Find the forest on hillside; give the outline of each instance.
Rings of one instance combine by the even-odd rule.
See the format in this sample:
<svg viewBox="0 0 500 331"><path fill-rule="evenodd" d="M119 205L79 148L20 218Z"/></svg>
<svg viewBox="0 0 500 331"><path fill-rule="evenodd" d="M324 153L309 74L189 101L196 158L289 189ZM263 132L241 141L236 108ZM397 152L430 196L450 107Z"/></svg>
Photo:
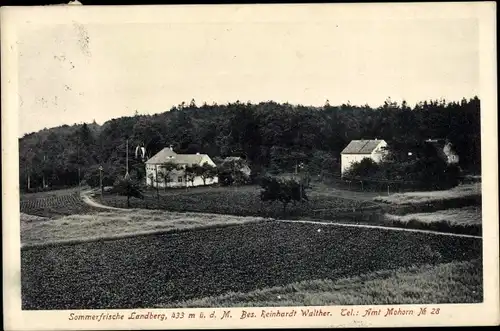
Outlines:
<svg viewBox="0 0 500 331"><path fill-rule="evenodd" d="M480 100L476 97L451 102L443 100L424 101L410 107L406 102L399 104L388 99L380 107L358 106L347 104L332 106L328 102L322 107L282 104L270 101L256 104L236 102L223 105L197 105L193 99L189 104L183 103L161 114L124 117L110 120L101 125L94 123L58 127L24 135L19 141L20 157L20 188L26 190L29 177L31 188L41 187L44 183L52 188L78 185L78 180L85 180L99 173L99 166L103 167L104 185L111 185L116 179L124 176L126 167L126 141L128 140L130 176L137 180L144 180L145 173L143 163L133 156L138 145L145 146L148 156L152 156L164 147L172 145L177 153L204 153L213 158L219 156L241 156L247 160L254 174L261 174L265 172L292 172L297 163L303 163L311 173L321 172L335 176L340 173L340 153L352 139L383 139L390 143L410 143L427 139L449 139L460 158L460 166L464 171L479 173L481 164L480 139Z"/></svg>

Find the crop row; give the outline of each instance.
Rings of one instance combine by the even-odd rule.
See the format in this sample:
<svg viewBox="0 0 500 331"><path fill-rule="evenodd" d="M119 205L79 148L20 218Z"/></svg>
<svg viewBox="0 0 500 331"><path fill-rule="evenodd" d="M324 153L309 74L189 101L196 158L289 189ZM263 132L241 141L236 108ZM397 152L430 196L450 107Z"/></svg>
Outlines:
<svg viewBox="0 0 500 331"><path fill-rule="evenodd" d="M39 216L48 217L78 214L84 214L93 212L98 210L86 204L85 204L77 194L69 194L67 195L57 195L34 199L26 200L22 200L20 203L20 210L22 213Z"/></svg>

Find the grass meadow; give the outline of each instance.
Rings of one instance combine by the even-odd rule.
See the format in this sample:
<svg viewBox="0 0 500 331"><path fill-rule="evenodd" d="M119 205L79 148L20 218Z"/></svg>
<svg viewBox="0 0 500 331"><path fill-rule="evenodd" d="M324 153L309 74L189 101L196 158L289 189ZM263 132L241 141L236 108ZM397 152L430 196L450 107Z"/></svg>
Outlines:
<svg viewBox="0 0 500 331"><path fill-rule="evenodd" d="M342 278L337 280L325 279L303 281L281 286L256 290L247 293L241 292L232 292L217 296L193 299L175 303L158 304L155 308L167 308L224 307L261 307L286 306L361 305L408 304L448 303L482 302L482 266L479 259L469 261L444 263L435 265L426 265L373 272L357 276Z"/></svg>
<svg viewBox="0 0 500 331"><path fill-rule="evenodd" d="M409 228L429 230L443 232L467 234L481 236L482 232L482 212L480 207L468 207L437 210L431 212L411 213L401 215L387 214L383 215L383 219L386 225Z"/></svg>
<svg viewBox="0 0 500 331"><path fill-rule="evenodd" d="M134 210L101 212L88 215L70 215L55 219L51 219L23 214L21 216L21 242L24 247L38 245L48 245L77 243L126 237L138 235L161 233L172 231L181 231L200 227L227 226L252 222L257 222L264 219L256 217L238 217L226 215L191 213L175 213L158 210Z"/></svg>
<svg viewBox="0 0 500 331"><path fill-rule="evenodd" d="M460 185L449 190L433 191L412 192L398 193L387 196L381 196L373 198L375 201L387 203L395 205L416 205L436 203L445 201L452 202L459 205L461 200L467 201L477 199L481 197L481 187L480 183L475 183L471 184Z"/></svg>
<svg viewBox="0 0 500 331"><path fill-rule="evenodd" d="M384 209L384 214L381 218L386 225L393 226L422 229L436 231L468 234L481 236L482 231L481 188L480 183L474 183L458 186L449 190L422 192L410 192L391 195L387 197L378 197L373 200L387 204Z"/></svg>
<svg viewBox="0 0 500 331"><path fill-rule="evenodd" d="M394 222L407 223L412 221L416 221L428 224L432 223L445 222L453 226L481 225L482 221L482 217L481 208L477 207L465 207L463 208L459 208L440 210L428 213L414 213L403 215L396 215L386 214L385 217L389 220Z"/></svg>
<svg viewBox="0 0 500 331"><path fill-rule="evenodd" d="M251 186L200 188L178 189L164 191L160 190L158 200L156 191L152 190L146 191L146 200L132 199L131 204L132 208L162 209L181 212L187 211L194 212L226 214L242 216L258 216L279 218L288 217L313 217L320 212L326 212L332 217L336 216L339 211L350 211L375 205L370 199L354 198L348 192L345 196L335 191L329 191L321 189L313 189L308 194L309 202L288 205L286 215L283 215L282 206L279 202L273 203L262 203L260 199L260 186ZM103 204L115 207L126 208L126 197L114 195L104 195Z"/></svg>

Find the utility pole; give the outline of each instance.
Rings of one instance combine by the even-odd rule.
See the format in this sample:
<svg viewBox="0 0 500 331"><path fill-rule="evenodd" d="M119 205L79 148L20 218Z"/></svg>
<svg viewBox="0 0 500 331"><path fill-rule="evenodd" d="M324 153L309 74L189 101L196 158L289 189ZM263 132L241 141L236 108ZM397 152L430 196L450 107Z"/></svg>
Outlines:
<svg viewBox="0 0 500 331"><path fill-rule="evenodd" d="M100 183L101 197L101 201L103 198L103 188L102 175L103 167L101 166L99 166L100 176Z"/></svg>
<svg viewBox="0 0 500 331"><path fill-rule="evenodd" d="M297 152L297 155L295 152L291 152L291 156L292 154L295 160L295 169L294 174L295 172L295 177L297 177L298 171L298 153L300 152ZM293 126L297 129L297 133L296 142L297 145L294 147L299 148L301 147L297 146L298 145L300 140L300 137L298 129L298 125Z"/></svg>
<svg viewBox="0 0 500 331"><path fill-rule="evenodd" d="M28 167L25 163L25 178L28 191L29 189L29 178Z"/></svg>
<svg viewBox="0 0 500 331"><path fill-rule="evenodd" d="M303 185L302 180L300 180L299 191L300 201L302 201Z"/></svg>
<svg viewBox="0 0 500 331"><path fill-rule="evenodd" d="M129 179L130 178L130 174L128 172L128 139L127 137L126 146L125 148L127 149L126 151L125 164L126 162L125 169L126 167L125 174L125 179Z"/></svg>
<svg viewBox="0 0 500 331"><path fill-rule="evenodd" d="M129 170L128 165L129 167L128 158L128 139L127 137L126 144L126 170L125 179L128 179L129 177Z"/></svg>
<svg viewBox="0 0 500 331"><path fill-rule="evenodd" d="M43 160L42 178L42 187L44 190L46 186L45 179L45 171L46 163L45 165L46 161L46 155L44 155Z"/></svg>
<svg viewBox="0 0 500 331"><path fill-rule="evenodd" d="M80 169L80 156L79 152L80 148L80 138L78 135L77 142L77 155L78 173L78 187L79 193L81 190L81 186Z"/></svg>
<svg viewBox="0 0 500 331"><path fill-rule="evenodd" d="M158 177L158 165L155 165L155 180L157 192L157 195L158 203L160 199L159 195L159 191L158 182L159 184Z"/></svg>

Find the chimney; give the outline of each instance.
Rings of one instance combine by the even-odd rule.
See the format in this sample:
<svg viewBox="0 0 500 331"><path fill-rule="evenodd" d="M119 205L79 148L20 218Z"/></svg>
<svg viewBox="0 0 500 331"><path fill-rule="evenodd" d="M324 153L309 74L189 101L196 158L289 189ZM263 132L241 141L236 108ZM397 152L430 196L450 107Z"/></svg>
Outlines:
<svg viewBox="0 0 500 331"><path fill-rule="evenodd" d="M173 150L173 145L170 145L169 147L172 152Z"/></svg>

